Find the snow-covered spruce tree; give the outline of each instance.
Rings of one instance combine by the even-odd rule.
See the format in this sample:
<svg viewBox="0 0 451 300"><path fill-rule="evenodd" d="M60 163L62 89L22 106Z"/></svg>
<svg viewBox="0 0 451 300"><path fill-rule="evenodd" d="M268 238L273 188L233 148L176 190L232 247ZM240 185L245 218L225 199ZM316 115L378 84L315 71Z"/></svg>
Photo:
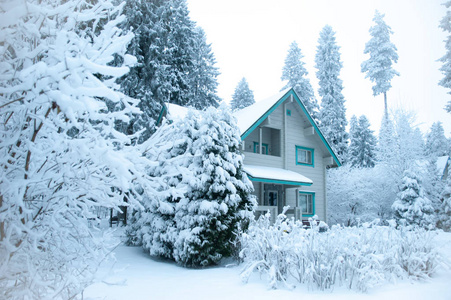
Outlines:
<svg viewBox="0 0 451 300"><path fill-rule="evenodd" d="M246 79L243 77L236 87L233 96L232 94L231 109L234 110L239 110L249 106L255 103L253 91L251 90L250 89Z"/></svg>
<svg viewBox="0 0 451 300"><path fill-rule="evenodd" d="M349 163L354 167L375 167L376 156L375 152L376 144L376 139L373 132L370 128L370 124L366 116L362 115L358 120L355 116L352 117L351 122L350 133L350 137L351 143L349 149Z"/></svg>
<svg viewBox="0 0 451 300"><path fill-rule="evenodd" d="M282 72L281 80L288 81L284 88L282 90L289 88L293 88L301 100L308 110L314 120L318 122L319 119L318 116L319 107L316 98L315 98L313 89L308 78L307 77L308 73L304 66L305 64L302 60L303 56L301 50L296 42L293 42L290 46L285 62Z"/></svg>
<svg viewBox="0 0 451 300"><path fill-rule="evenodd" d="M255 201L252 195L252 185L242 171L242 157L238 150L240 139L238 130L229 112L210 108L201 115L192 111L183 119L161 126L148 142L150 157L159 163L150 167L151 175L157 177L159 195L150 196L144 203L145 210L141 214L141 224L140 235L143 247L152 255L161 256L173 259L183 266L197 267L216 263L223 257L231 254L239 227L251 218Z"/></svg>
<svg viewBox="0 0 451 300"><path fill-rule="evenodd" d="M217 67L215 66L216 60L210 44L207 44L205 33L203 29L199 27L195 27L195 35L193 51L192 70L189 75L190 96L188 98L187 106L190 106L200 110L204 109L210 106L217 107L221 100L217 94L217 89L218 85L217 76L220 74Z"/></svg>
<svg viewBox="0 0 451 300"><path fill-rule="evenodd" d="M380 94L384 94L384 101L385 115L388 115L387 98L387 93L391 86L391 81L394 76L399 76L398 72L392 68L392 64L397 62L398 58L397 49L395 45L390 40L390 36L393 32L383 19L385 15L380 13L376 10L373 20L376 24L369 29L371 39L366 43L364 53L371 56L361 64L361 72L366 73L365 78L369 78L374 83L373 90L373 95L376 96Z"/></svg>
<svg viewBox="0 0 451 300"><path fill-rule="evenodd" d="M431 228L435 227L434 212L431 201L424 196L422 184L420 179L415 172L410 169L405 171L401 186L396 200L393 204L392 207L395 218L399 226L417 226L425 228Z"/></svg>
<svg viewBox="0 0 451 300"><path fill-rule="evenodd" d="M440 156L450 155L448 147L448 141L445 136L443 127L440 121L432 124L430 131L426 134L426 140L424 152L427 157L432 157L436 158Z"/></svg>
<svg viewBox="0 0 451 300"><path fill-rule="evenodd" d="M246 225L253 216L253 209L256 204L254 198L251 194L253 190L252 185L243 171L243 157L239 150L239 146L241 141L238 127L231 114L223 106L220 110L208 109L202 117L192 145L194 155L189 168L192 172L192 178L188 179L189 186L184 198L176 206L175 221L178 233L174 247L174 258L179 264L192 267L205 266L217 263L223 257L231 256L234 251L235 242L242 225Z"/></svg>
<svg viewBox="0 0 451 300"><path fill-rule="evenodd" d="M73 299L92 281L98 265L108 252L108 241L89 228L87 219L93 217L94 207L106 207L116 209L123 204L124 192L132 190L136 181L151 192L138 167L146 164L139 161L141 156L124 146L130 142L126 136L114 130L114 120L128 121L128 115L139 112L134 101L117 92L116 78L128 72L127 66L113 67L108 65L116 54L127 64L135 62L134 58L124 55L127 43L133 38L131 34L123 35L116 25L124 19L120 14L121 7L115 7L108 1L76 1L31 0L27 1L2 1L0 5L0 47L1 51L0 68L0 299ZM108 112L105 100L121 104L124 109L113 113ZM129 196L129 203L133 204L135 199Z"/></svg>
<svg viewBox="0 0 451 300"><path fill-rule="evenodd" d="M163 34L163 29L158 15L157 8L161 5L157 1L133 0L126 0L123 13L127 16L119 26L125 31L133 32L134 37L127 47L127 54L132 55L137 58L137 63L132 67L127 75L118 79L122 92L131 97L140 100L139 106L141 113L133 116L129 123L120 123L120 130L125 133L132 134L143 130L138 139L139 144L148 139L154 130L155 122L162 107L163 99L157 92L159 85L156 80L156 74L162 71L164 65L161 52L164 45L164 40L160 38ZM121 59L116 59L115 63L121 63ZM122 2L118 0L115 2Z"/></svg>
<svg viewBox="0 0 451 300"><path fill-rule="evenodd" d="M134 132L145 129L140 136L139 143L149 138L154 129L154 124L161 110L162 104L166 102L174 103L182 106L193 105L197 107L195 103L190 102L195 94L199 83L190 76L198 76L199 66L194 65L200 54L195 52L196 48L196 42L199 38L194 23L189 17L189 12L185 0L157 0L153 1L137 0L128 0L125 8L126 20L122 25L123 30L131 30L135 36L128 48L128 53L137 57L138 64L132 68L129 74L120 79L121 88L124 93L134 98L141 99L140 108L143 113L137 116L131 123L128 129ZM211 64L210 57L206 56L207 64ZM213 97L210 93L208 101L212 102ZM204 76L214 75L214 70L208 70L213 73Z"/></svg>
<svg viewBox="0 0 451 300"><path fill-rule="evenodd" d="M450 175L447 179L446 184L441 194L441 198L443 199L442 205L439 214L439 219L438 224L439 228L441 228L446 231L451 231L451 177Z"/></svg>
<svg viewBox="0 0 451 300"><path fill-rule="evenodd" d="M445 77L438 83L442 86L448 89L451 89L451 11L449 10L451 6L451 1L448 1L443 4L447 9L446 14L441 21L439 26L441 29L449 34L445 42L445 47L447 51L446 53L440 60L443 64L440 69ZM444 109L451 114L451 100L449 100ZM451 95L451 90L447 93Z"/></svg>
<svg viewBox="0 0 451 300"><path fill-rule="evenodd" d="M330 25L326 25L320 33L315 60L317 70L316 75L319 81L319 96L322 98L319 116L322 132L337 154L341 162L345 161L347 157L348 139L348 134L346 131L347 122L346 117L346 109L344 104L345 100L342 94L342 81L339 77L342 65L340 58L339 46L336 44L335 33Z"/></svg>

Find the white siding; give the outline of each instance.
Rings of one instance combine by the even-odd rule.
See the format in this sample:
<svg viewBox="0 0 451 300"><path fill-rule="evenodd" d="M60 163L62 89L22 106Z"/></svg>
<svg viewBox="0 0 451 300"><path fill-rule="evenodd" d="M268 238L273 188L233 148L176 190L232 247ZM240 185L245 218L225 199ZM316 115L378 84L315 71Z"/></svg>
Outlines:
<svg viewBox="0 0 451 300"><path fill-rule="evenodd" d="M293 188L288 188L285 190L286 204L293 208L296 207L297 191L301 190L315 193L315 212L321 220L326 220L325 187L325 167L323 157L330 156L317 133L310 135L305 135L304 128L311 126L306 117L296 102L290 102L287 100L276 108L271 114L268 122L263 122L264 126L280 129L280 141L282 144L280 148L281 156L264 155L253 153L253 142L259 140L259 129L257 128L246 137L245 142L246 151L245 153L244 164L265 166L279 168L283 168L300 173L313 181L313 185ZM296 165L296 146L301 146L314 149L314 166ZM291 116L286 116L285 109L291 109ZM274 138L263 136L263 144L268 139L274 140ZM286 123L286 132L284 132L284 119ZM260 192L256 190L255 194L260 197ZM254 183L254 188L260 185Z"/></svg>

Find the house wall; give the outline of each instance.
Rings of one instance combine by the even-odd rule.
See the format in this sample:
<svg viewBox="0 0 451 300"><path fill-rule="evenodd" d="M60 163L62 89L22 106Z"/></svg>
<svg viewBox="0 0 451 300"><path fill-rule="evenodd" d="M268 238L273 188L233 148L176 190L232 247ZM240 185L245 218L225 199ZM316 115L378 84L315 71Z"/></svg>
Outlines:
<svg viewBox="0 0 451 300"><path fill-rule="evenodd" d="M311 126L308 120L296 102L290 102L288 98L284 103L281 104L271 113L269 122L262 123L269 127L281 129L280 135L281 145L280 150L281 154L280 157L268 155L262 155L254 153L245 152L244 164L264 166L287 169L301 174L309 178L313 181L313 185L286 189L286 204L292 207L296 206L297 193L300 189L302 191L315 192L315 214L317 214L320 220L326 220L325 177L326 167L324 163L323 157L330 156L316 132L312 135L306 134L304 128ZM314 166L296 165L296 146L308 147L314 149ZM253 141L258 141L259 135L259 130L257 127L253 132L248 135L245 140L247 152L249 145L253 145ZM286 109L291 110L291 116L286 116Z"/></svg>

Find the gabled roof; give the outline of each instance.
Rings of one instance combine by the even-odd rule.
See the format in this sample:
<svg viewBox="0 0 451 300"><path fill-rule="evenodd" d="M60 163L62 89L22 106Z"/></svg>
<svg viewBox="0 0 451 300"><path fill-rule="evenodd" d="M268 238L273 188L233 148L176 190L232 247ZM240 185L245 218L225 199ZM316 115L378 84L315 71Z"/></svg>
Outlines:
<svg viewBox="0 0 451 300"><path fill-rule="evenodd" d="M325 146L337 165L342 166L337 156L311 116L293 88L288 89L284 90L273 96L264 100L258 102L234 113L241 132L241 139L243 140L265 120L278 106L290 97L293 97L293 100L298 103L314 130Z"/></svg>

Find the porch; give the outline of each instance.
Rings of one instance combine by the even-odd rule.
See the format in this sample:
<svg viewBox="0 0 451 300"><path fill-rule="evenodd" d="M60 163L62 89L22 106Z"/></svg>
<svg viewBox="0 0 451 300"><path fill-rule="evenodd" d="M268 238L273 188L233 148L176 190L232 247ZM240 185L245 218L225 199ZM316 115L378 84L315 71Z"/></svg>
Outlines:
<svg viewBox="0 0 451 300"><path fill-rule="evenodd" d="M277 215L282 213L284 207L288 205L291 206L285 214L289 217L293 217L297 220L302 220L303 217L307 218L314 215L314 192L304 192L302 187L311 186L313 182L308 178L298 173L283 169L259 166L245 165L244 169L254 186L254 194L256 195L258 203L255 213L256 219L269 211L271 215L272 222L274 222Z"/></svg>

